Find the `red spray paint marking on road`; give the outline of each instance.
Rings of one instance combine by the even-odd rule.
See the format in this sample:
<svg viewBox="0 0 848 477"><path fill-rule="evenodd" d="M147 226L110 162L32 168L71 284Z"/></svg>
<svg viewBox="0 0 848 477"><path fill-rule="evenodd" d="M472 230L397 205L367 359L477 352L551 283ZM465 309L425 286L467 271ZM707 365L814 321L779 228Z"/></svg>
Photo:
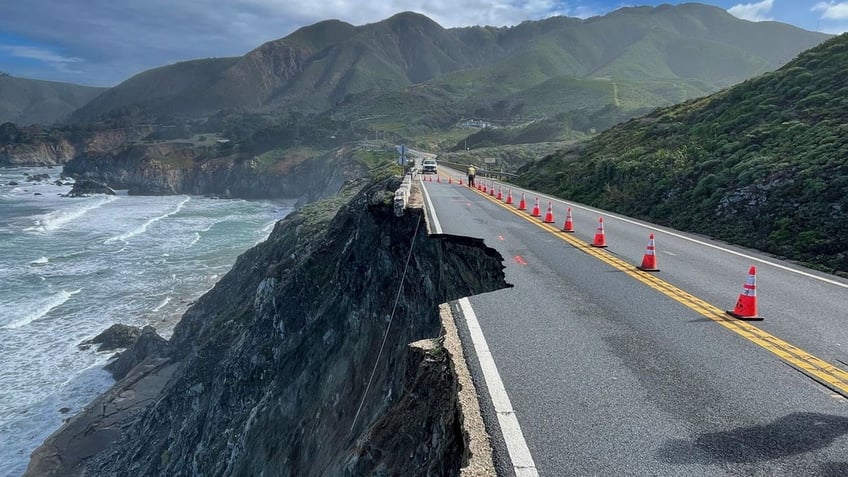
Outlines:
<svg viewBox="0 0 848 477"><path fill-rule="evenodd" d="M499 235L498 238L500 241L504 241L505 240L503 236L501 235Z"/></svg>
<svg viewBox="0 0 848 477"><path fill-rule="evenodd" d="M514 258L514 260L518 263L522 265L527 265L527 263L520 255L516 255Z"/></svg>

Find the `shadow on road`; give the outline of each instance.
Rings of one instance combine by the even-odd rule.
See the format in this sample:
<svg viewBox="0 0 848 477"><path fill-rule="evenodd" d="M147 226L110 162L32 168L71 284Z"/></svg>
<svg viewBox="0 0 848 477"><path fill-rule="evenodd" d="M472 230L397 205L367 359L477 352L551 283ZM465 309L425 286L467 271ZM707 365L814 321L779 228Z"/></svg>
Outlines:
<svg viewBox="0 0 848 477"><path fill-rule="evenodd" d="M848 432L848 418L844 417L817 413L792 413L769 424L739 428L727 431L702 434L693 440L669 440L658 452L658 459L671 464L749 463L770 460L809 452L829 446L837 438ZM848 464L837 462L823 463L821 470L827 475L845 475Z"/></svg>

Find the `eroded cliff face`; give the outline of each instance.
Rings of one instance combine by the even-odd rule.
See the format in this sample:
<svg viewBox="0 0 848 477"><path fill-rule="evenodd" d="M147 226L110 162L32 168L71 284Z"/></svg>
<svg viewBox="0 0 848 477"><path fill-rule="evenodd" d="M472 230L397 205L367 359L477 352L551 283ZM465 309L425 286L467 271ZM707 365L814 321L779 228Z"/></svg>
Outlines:
<svg viewBox="0 0 848 477"><path fill-rule="evenodd" d="M0 166L8 166L12 167L25 166L56 166L64 164L72 159L76 151L76 147L67 140L62 139L54 142L46 142L35 144L12 144L0 145Z"/></svg>
<svg viewBox="0 0 848 477"><path fill-rule="evenodd" d="M55 166L64 165L80 154L101 154L118 149L130 142L139 140L151 132L152 127L131 127L133 128L111 129L91 132L86 134L84 139L71 139L71 134L53 136L52 134L45 137L38 135L34 137L30 135L25 139L12 140L8 142L0 141L0 166ZM17 130L13 124L11 130Z"/></svg>
<svg viewBox="0 0 848 477"><path fill-rule="evenodd" d="M308 206L278 223L268 240L243 254L225 277L185 313L164 353L150 358L114 388L112 404L128 394L126 381L139 382L139 368L159 368L168 381L155 396L139 404L140 412L121 424L126 430L117 438L114 424L97 428L78 415L67 427L101 446L93 452L61 455L62 429L51 437L56 452L38 462L38 450L30 467L30 475L74 475L86 471L90 475L263 475L268 476L357 475L454 476L466 455L456 400L456 381L438 343L410 347L410 343L440 337L439 303L505 287L501 255L475 238L428 236L422 210L413 208L402 217L394 217L392 207L396 179L360 186L361 190L337 211L326 201ZM109 414L106 401L92 404L87 414ZM81 443L66 434L64 442Z"/></svg>
<svg viewBox="0 0 848 477"><path fill-rule="evenodd" d="M349 150L342 148L332 153L305 161L290 168L264 167L259 161L230 158L204 159L195 147L187 143L162 143L150 145L138 144L103 152L90 152L78 156L64 166L64 174L80 179L85 178L104 182L114 189L128 189L130 194L145 195L167 195L176 194L215 195L225 198L301 198L306 202L335 194L347 180L365 175L366 169L362 164L348 159Z"/></svg>

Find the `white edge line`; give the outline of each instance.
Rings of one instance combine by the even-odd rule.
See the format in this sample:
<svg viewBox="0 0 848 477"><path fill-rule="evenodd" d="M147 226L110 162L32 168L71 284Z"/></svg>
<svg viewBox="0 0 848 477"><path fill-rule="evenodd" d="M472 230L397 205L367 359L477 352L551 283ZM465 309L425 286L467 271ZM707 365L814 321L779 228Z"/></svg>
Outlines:
<svg viewBox="0 0 848 477"><path fill-rule="evenodd" d="M433 233L438 234L443 233L440 223L436 215L434 207L423 181L419 183L419 184L422 191L425 196L427 205L429 212L429 217L432 218Z"/></svg>
<svg viewBox="0 0 848 477"><path fill-rule="evenodd" d="M538 477L538 473L514 411L478 321L468 298L460 298L458 303L465 318L468 327L475 353L477 355L487 388L497 416L500 429L514 470L517 476L525 477ZM433 233L439 234L443 233L433 205L425 186L421 182L421 188L425 196L433 227Z"/></svg>
<svg viewBox="0 0 848 477"><path fill-rule="evenodd" d="M538 476L535 464L528 448L516 416L492 356L489 350L481 328L468 298L460 298L458 303L467 324L475 352L478 358L479 362L493 406L495 410L504 440L516 475L527 476Z"/></svg>

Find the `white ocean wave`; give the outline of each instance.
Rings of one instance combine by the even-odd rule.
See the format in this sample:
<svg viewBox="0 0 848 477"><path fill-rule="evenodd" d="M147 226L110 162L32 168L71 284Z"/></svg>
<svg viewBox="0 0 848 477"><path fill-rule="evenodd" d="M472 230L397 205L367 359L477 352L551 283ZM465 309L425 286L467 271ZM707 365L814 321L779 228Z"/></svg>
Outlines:
<svg viewBox="0 0 848 477"><path fill-rule="evenodd" d="M24 229L24 231L33 232L51 232L59 229L65 225L85 215L89 212L111 202L118 200L118 196L107 195L89 198L81 205L67 209L56 210L36 218L33 226Z"/></svg>
<svg viewBox="0 0 848 477"><path fill-rule="evenodd" d="M196 244L200 239L201 237L200 233L195 232L194 234L194 238L192 240L187 246L186 248L189 248Z"/></svg>
<svg viewBox="0 0 848 477"><path fill-rule="evenodd" d="M29 264L34 266L43 265L44 265L50 262L49 261L48 257L43 256L39 258L29 262Z"/></svg>
<svg viewBox="0 0 848 477"><path fill-rule="evenodd" d="M166 298L162 300L159 304L152 309L153 312L157 312L167 305L171 301L172 297L171 296L167 296Z"/></svg>
<svg viewBox="0 0 848 477"><path fill-rule="evenodd" d="M118 241L127 242L129 239L146 232L151 225L157 222L180 212L185 205L187 203L191 200L191 196L187 196L172 210L166 213L148 220L141 225L126 233L107 239L103 244L109 244Z"/></svg>
<svg viewBox="0 0 848 477"><path fill-rule="evenodd" d="M267 240L274 227L278 221L274 220L266 225L259 233L260 237L255 243L254 241L254 246L255 246Z"/></svg>
<svg viewBox="0 0 848 477"><path fill-rule="evenodd" d="M222 219L215 220L211 222L204 228L199 231L201 233L210 231L214 226L227 220L226 218Z"/></svg>
<svg viewBox="0 0 848 477"><path fill-rule="evenodd" d="M0 437L0 476L22 474L32 450L68 416L56 412L62 407L79 410L99 393L98 387L72 386L68 381L88 385L87 370L92 365L102 366L105 357L92 352L80 352L76 345L118 320L134 326L154 325L165 337L187 307L215 284L243 251L280 215L280 209L270 202L210 200L195 196L159 197L131 196L119 193L120 201L93 211L69 224L67 218L47 224L55 229L63 226L59 233L48 233L40 220L36 232L21 233L36 218L61 219L57 216L37 215L59 209L72 210L103 198L69 199L48 196L33 198L31 193L0 203L0 222L10 229L9 240L0 243L0 324ZM114 243L104 247L103 241L114 236ZM117 239L123 234L129 243Z"/></svg>
<svg viewBox="0 0 848 477"><path fill-rule="evenodd" d="M0 328L9 329L14 329L22 327L42 318L55 309L71 299L72 296L80 293L83 289L78 289L70 292L63 290L38 303L32 307L33 310L22 317L8 324L0 326Z"/></svg>

